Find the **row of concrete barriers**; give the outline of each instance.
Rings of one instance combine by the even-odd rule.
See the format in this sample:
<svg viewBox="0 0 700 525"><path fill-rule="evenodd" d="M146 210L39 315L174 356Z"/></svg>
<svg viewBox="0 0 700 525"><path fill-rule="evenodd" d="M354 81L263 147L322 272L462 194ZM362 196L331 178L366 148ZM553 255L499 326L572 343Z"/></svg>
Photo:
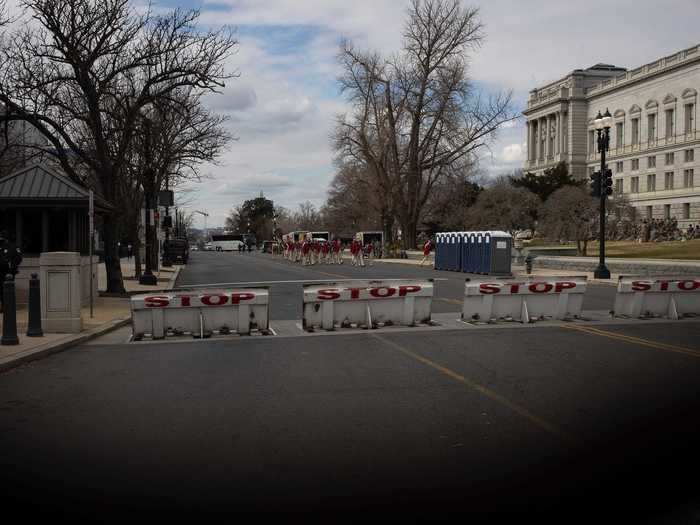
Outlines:
<svg viewBox="0 0 700 525"><path fill-rule="evenodd" d="M168 336L188 334L198 338L214 334L270 334L270 287L247 288L219 290L182 291L134 296L131 301L134 340L146 337L158 339ZM348 328L378 328L394 325L405 326L430 325L434 287L433 280L355 280L303 285L303 328L308 331ZM462 317L464 322L488 322L510 320L528 323L538 319L567 319L580 317L587 284L586 276L561 277L497 278L466 281ZM612 315L618 317L640 318L661 317L676 319L687 316L700 316L700 278L674 278L654 279L624 276L619 279Z"/></svg>

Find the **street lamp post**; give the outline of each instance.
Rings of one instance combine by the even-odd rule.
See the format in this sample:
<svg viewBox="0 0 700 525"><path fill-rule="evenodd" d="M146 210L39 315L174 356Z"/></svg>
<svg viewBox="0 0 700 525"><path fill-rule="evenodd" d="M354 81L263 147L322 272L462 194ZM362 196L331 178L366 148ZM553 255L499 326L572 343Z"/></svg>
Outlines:
<svg viewBox="0 0 700 525"><path fill-rule="evenodd" d="M165 236L164 249L162 261L162 267L172 267L172 264L170 256L170 247L169 243L170 239L170 222L171 220L169 214L169 201L167 199L165 209L165 215L164 219L165 223ZM165 188L167 194L169 191L169 177L166 172L165 181ZM169 199L169 195L167 198Z"/></svg>
<svg viewBox="0 0 700 525"><path fill-rule="evenodd" d="M157 278L152 272L152 236L150 216L154 198L152 184L153 174L152 169L150 166L145 169L143 184L144 190L144 197L146 209L145 224L145 238L146 242L145 265L145 270L139 278L139 284L144 285L157 285ZM144 124L145 140L145 146L144 157L147 163L150 162L150 136L151 132L148 112L150 105L143 107L142 116Z"/></svg>
<svg viewBox="0 0 700 525"><path fill-rule="evenodd" d="M601 158L600 171L597 175L597 186L600 202L600 216L599 221L600 225L599 242L599 264L594 273L594 277L600 279L610 279L610 272L605 263L606 212L606 202L607 198L612 192L612 174L606 165L606 153L609 149L610 135L610 130L612 122L612 117L607 108L604 116L599 112L594 122L597 133L597 145Z"/></svg>

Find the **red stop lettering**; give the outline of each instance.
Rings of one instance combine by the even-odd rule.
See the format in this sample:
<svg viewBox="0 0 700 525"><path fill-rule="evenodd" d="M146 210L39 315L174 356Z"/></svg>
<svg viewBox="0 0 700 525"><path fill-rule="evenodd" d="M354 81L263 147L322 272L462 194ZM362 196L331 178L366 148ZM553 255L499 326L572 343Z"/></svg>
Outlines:
<svg viewBox="0 0 700 525"><path fill-rule="evenodd" d="M347 291L348 289L351 293L351 299L358 299L359 297L360 290L362 290L362 288L348 288Z"/></svg>
<svg viewBox="0 0 700 525"><path fill-rule="evenodd" d="M211 306L217 306L226 304L228 301L228 297L222 294L220 295L205 295L201 296L200 300L204 305Z"/></svg>
<svg viewBox="0 0 700 525"><path fill-rule="evenodd" d="M231 303L235 305L240 303L241 301L245 301L254 299L256 295L251 292L241 292L237 293L231 293Z"/></svg>
<svg viewBox="0 0 700 525"><path fill-rule="evenodd" d="M145 297L144 302L145 307L150 308L155 308L164 307L168 306L170 302L170 298L167 296L154 296L150 297Z"/></svg>
<svg viewBox="0 0 700 525"><path fill-rule="evenodd" d="M393 296L396 292L396 288L390 287L380 287L378 288L374 288L370 289L370 295L380 298Z"/></svg>
<svg viewBox="0 0 700 525"><path fill-rule="evenodd" d="M422 289L422 287L417 285L403 285L399 286L399 296L405 296L409 293L413 293L418 292Z"/></svg>
<svg viewBox="0 0 700 525"><path fill-rule="evenodd" d="M632 291L647 291L651 289L651 283L647 281L632 281L632 283L631 287Z"/></svg>
<svg viewBox="0 0 700 525"><path fill-rule="evenodd" d="M678 284L678 288L683 291L691 291L700 288L700 280L687 280L683 281L679 281Z"/></svg>
<svg viewBox="0 0 700 525"><path fill-rule="evenodd" d="M317 299L322 300L332 300L337 299L341 296L338 289L324 289L317 292Z"/></svg>
<svg viewBox="0 0 700 525"><path fill-rule="evenodd" d="M184 307L188 307L191 306L191 297L193 296L187 295L178 295L177 298L180 299L180 306Z"/></svg>
<svg viewBox="0 0 700 525"><path fill-rule="evenodd" d="M575 288L577 286L576 283L572 282L556 282L555 285L555 292L559 294L562 290Z"/></svg>
<svg viewBox="0 0 700 525"><path fill-rule="evenodd" d="M543 282L534 282L529 285L528 288L532 293L548 293L553 289L553 285L549 283Z"/></svg>
<svg viewBox="0 0 700 525"><path fill-rule="evenodd" d="M498 284L488 283L481 283L479 286L479 292L482 294L492 294L499 293L500 291L500 287Z"/></svg>
<svg viewBox="0 0 700 525"><path fill-rule="evenodd" d="M515 294L516 294L519 292L521 284L524 284L522 283L510 283L510 293Z"/></svg>

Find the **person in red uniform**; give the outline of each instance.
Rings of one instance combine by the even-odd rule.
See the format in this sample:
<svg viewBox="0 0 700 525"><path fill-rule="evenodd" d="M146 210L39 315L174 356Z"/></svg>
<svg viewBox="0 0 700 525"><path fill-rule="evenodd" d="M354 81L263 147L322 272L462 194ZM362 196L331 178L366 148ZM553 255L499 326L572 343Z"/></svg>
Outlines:
<svg viewBox="0 0 700 525"><path fill-rule="evenodd" d="M368 243L366 246L366 250L367 256L369 263L370 266L372 266L373 251L373 247L372 243Z"/></svg>
<svg viewBox="0 0 700 525"><path fill-rule="evenodd" d="M423 258L418 265L422 266L425 262L429 260L429 256L433 246L432 243L432 239L428 239L424 245L423 248Z"/></svg>
<svg viewBox="0 0 700 525"><path fill-rule="evenodd" d="M324 263L328 262L329 245L327 241L323 241L321 245L321 262Z"/></svg>
<svg viewBox="0 0 700 525"><path fill-rule="evenodd" d="M310 249L311 251L310 241L306 240L304 240L301 246L302 258L302 265L306 265L310 264Z"/></svg>

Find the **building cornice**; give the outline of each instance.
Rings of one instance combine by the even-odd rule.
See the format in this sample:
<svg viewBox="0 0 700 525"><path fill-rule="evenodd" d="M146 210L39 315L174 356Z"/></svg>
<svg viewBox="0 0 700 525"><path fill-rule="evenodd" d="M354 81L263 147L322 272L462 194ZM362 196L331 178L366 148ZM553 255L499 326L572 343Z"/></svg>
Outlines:
<svg viewBox="0 0 700 525"><path fill-rule="evenodd" d="M626 72L626 73L609 78L594 86L590 87L585 90L585 95L588 100L592 100L596 99L620 89L628 87L694 64L700 62L700 44L689 48Z"/></svg>

